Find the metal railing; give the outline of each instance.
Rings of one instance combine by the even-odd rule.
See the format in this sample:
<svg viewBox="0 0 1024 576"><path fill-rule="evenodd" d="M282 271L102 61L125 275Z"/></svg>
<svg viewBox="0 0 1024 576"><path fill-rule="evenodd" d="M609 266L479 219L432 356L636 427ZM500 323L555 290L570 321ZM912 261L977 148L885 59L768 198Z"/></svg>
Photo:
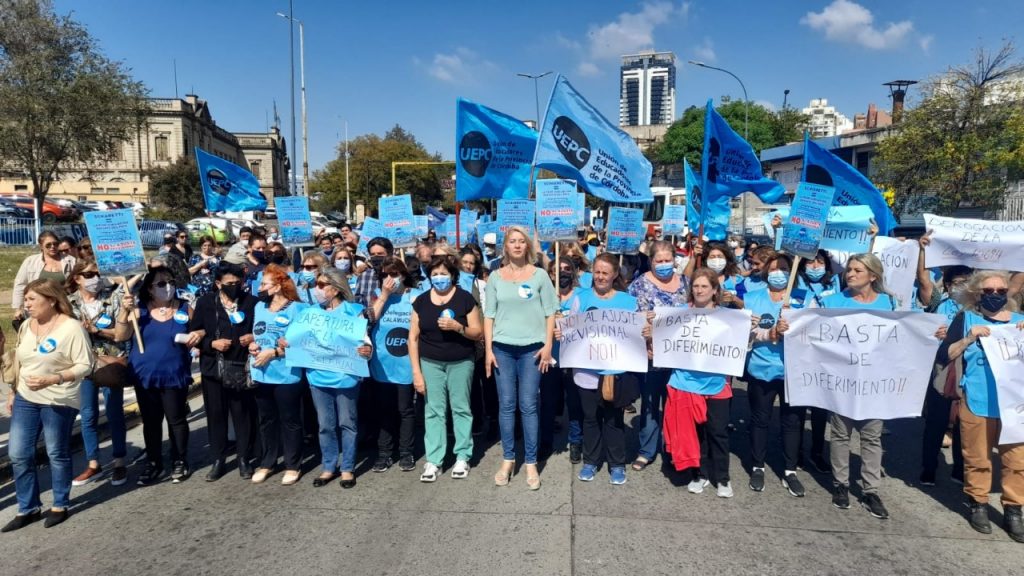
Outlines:
<svg viewBox="0 0 1024 576"><path fill-rule="evenodd" d="M35 219L31 218L0 217L0 246L16 246L33 245L37 243L35 232ZM79 241L87 236L86 226L82 223L60 223L56 224L42 224L42 231L51 231L59 237L69 236Z"/></svg>

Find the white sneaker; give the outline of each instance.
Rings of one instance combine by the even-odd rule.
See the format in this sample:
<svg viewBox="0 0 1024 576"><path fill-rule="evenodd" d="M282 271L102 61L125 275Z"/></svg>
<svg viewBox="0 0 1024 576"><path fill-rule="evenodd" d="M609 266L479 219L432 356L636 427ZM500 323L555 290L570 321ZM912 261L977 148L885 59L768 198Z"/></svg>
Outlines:
<svg viewBox="0 0 1024 576"><path fill-rule="evenodd" d="M439 468L435 465L433 463L427 462L424 466L423 472L421 473L420 480L422 482L435 482L439 471Z"/></svg>
<svg viewBox="0 0 1024 576"><path fill-rule="evenodd" d="M717 485L717 496L721 498L733 498L734 494L730 481Z"/></svg>
<svg viewBox="0 0 1024 576"><path fill-rule="evenodd" d="M451 477L455 479L462 479L467 477L470 469L469 463L463 460L458 460L455 464L451 471Z"/></svg>
<svg viewBox="0 0 1024 576"><path fill-rule="evenodd" d="M710 482L705 478L700 477L695 479L688 483L687 489L690 493L697 494L703 493L704 487L709 486Z"/></svg>

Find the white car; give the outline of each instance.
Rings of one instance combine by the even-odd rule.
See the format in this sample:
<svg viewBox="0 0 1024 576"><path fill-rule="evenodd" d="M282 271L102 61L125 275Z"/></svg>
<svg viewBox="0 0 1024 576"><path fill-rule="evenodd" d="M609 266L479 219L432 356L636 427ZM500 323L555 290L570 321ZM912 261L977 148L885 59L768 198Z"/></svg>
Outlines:
<svg viewBox="0 0 1024 576"><path fill-rule="evenodd" d="M336 227L321 220L315 218L311 218L311 222L314 236L318 236L322 233L331 234L340 233L340 230Z"/></svg>

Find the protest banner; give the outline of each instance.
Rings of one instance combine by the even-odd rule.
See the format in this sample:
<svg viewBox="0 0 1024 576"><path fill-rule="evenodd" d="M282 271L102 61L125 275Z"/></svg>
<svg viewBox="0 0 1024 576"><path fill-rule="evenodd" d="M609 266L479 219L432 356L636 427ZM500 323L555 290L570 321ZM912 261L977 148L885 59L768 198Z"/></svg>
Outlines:
<svg viewBox="0 0 1024 576"><path fill-rule="evenodd" d="M816 254L825 230L827 217L836 190L830 187L800 182L790 210L790 214L783 227L781 247L785 251L798 257L813 259Z"/></svg>
<svg viewBox="0 0 1024 576"><path fill-rule="evenodd" d="M704 309L693 308L656 307L652 331L653 363L655 367L683 369L736 376L743 376L751 322L751 311L725 308Z"/></svg>
<svg viewBox="0 0 1024 576"><path fill-rule="evenodd" d="M992 221L972 219L944 217L925 213L925 228L932 232L931 241L925 249L926 266L930 268L952 265L963 265L978 269L1012 270L1017 271L1024 270L1024 251L1020 248L1024 243L1024 221Z"/></svg>
<svg viewBox="0 0 1024 576"><path fill-rule="evenodd" d="M386 231L383 225L378 219L371 217L367 217L363 222L359 234L359 240L356 253L364 255L368 254L368 250L367 245L370 240L377 237L386 237Z"/></svg>
<svg viewBox="0 0 1024 576"><path fill-rule="evenodd" d="M536 220L539 239L543 241L574 240L576 236L577 223L582 220L582 211L579 205L579 198L574 181L565 179L542 179L536 181Z"/></svg>
<svg viewBox="0 0 1024 576"><path fill-rule="evenodd" d="M278 221L282 242L289 247L313 244L313 237L312 222L309 209L308 197L303 196L283 196L275 199Z"/></svg>
<svg viewBox="0 0 1024 576"><path fill-rule="evenodd" d="M512 226L521 226L527 230L529 234L533 233L535 214L535 202L532 200L520 199L502 199L497 201L497 208L498 212L497 217L498 227L497 242L499 246L503 245L505 232Z"/></svg>
<svg viewBox="0 0 1024 576"><path fill-rule="evenodd" d="M672 204L665 205L661 227L663 236L683 235L686 225L686 205Z"/></svg>
<svg viewBox="0 0 1024 576"><path fill-rule="evenodd" d="M947 323L945 316L927 313L815 308L793 310L786 313L789 329L784 338L786 379L786 398L790 405L819 407L855 420L915 417L920 415L935 355L940 342L934 335L937 329Z"/></svg>
<svg viewBox="0 0 1024 576"><path fill-rule="evenodd" d="M416 233L413 208L411 195L406 194L378 198L378 210L380 221L383 225L385 230L385 235L395 247L403 247L414 246L416 242Z"/></svg>
<svg viewBox="0 0 1024 576"><path fill-rule="evenodd" d="M1012 324L992 327L990 336L979 338L996 383L1001 428L999 440L1000 445L1014 444L1024 442L1024 332Z"/></svg>
<svg viewBox="0 0 1024 576"><path fill-rule="evenodd" d="M870 250L872 237L870 230L873 213L869 206L833 206L829 212L823 237L819 248L837 250L853 253L864 253Z"/></svg>
<svg viewBox="0 0 1024 576"><path fill-rule="evenodd" d="M417 238L426 238L429 233L429 217L425 215L416 215L414 218L414 222Z"/></svg>
<svg viewBox="0 0 1024 576"><path fill-rule="evenodd" d="M293 320L286 330L285 339L288 343L285 359L286 366L333 371L363 377L369 376L368 360L358 355L356 349L364 344L368 323L366 319L358 316L340 315L312 306L304 309L298 317Z"/></svg>
<svg viewBox="0 0 1024 576"><path fill-rule="evenodd" d="M873 241L872 253L878 257L883 266L883 277L886 288L895 298L897 302L897 310L906 311L912 309L918 261L920 254L918 242L911 240L901 241L897 239L884 236L876 236ZM842 274L848 260L853 253L835 250L827 250L832 264L831 269L838 274Z"/></svg>
<svg viewBox="0 0 1024 576"><path fill-rule="evenodd" d="M606 251L615 254L636 254L644 237L643 216L643 210L636 208L627 208L612 206L609 211L606 245Z"/></svg>
<svg viewBox="0 0 1024 576"><path fill-rule="evenodd" d="M642 334L646 319L645 313L608 309L593 309L557 319L561 335L559 342L560 349L558 363L562 368L582 368L590 370L606 370L647 373L647 354L646 341Z"/></svg>
<svg viewBox="0 0 1024 576"><path fill-rule="evenodd" d="M89 237L92 241L93 250L100 273L105 276L128 276L147 273L147 265L140 235L131 209L110 210L86 212L84 216Z"/></svg>
<svg viewBox="0 0 1024 576"><path fill-rule="evenodd" d="M593 222L593 229L596 231L602 231L604 228L604 219L602 218L595 218Z"/></svg>

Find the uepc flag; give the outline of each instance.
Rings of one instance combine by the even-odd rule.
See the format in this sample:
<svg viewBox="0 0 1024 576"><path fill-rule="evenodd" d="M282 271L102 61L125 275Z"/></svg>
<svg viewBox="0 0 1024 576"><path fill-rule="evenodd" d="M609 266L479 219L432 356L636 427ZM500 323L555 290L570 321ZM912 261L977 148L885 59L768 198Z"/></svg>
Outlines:
<svg viewBox="0 0 1024 576"><path fill-rule="evenodd" d="M259 182L250 171L231 162L209 154L196 147L195 151L200 179L203 189L205 202L208 212L216 212L229 211L233 212L254 211L265 211L268 203L260 191Z"/></svg>
<svg viewBox="0 0 1024 576"><path fill-rule="evenodd" d="M456 137L458 143L456 169L456 200L460 202L485 198L528 198L531 164L537 141L537 133L520 120L460 97L457 101Z"/></svg>
<svg viewBox="0 0 1024 576"><path fill-rule="evenodd" d="M747 192L752 192L764 202L775 203L786 193L782 183L764 177L760 160L748 142L738 135L714 109L712 102L709 98L706 107L704 145L702 160L702 176L704 180L704 199L711 202L722 196L735 197Z"/></svg>
<svg viewBox="0 0 1024 576"><path fill-rule="evenodd" d="M880 235L890 235L896 224L895 218L881 193L863 174L840 158L812 141L805 134L802 181L836 188L833 205L842 206L865 205L871 208Z"/></svg>
<svg viewBox="0 0 1024 576"><path fill-rule="evenodd" d="M534 158L535 167L548 169L564 177L574 179L591 194L612 202L652 202L653 197L650 187L653 166L643 155L631 137L610 122L578 93L563 76L559 75L555 81L544 119Z"/></svg>
<svg viewBox="0 0 1024 576"><path fill-rule="evenodd" d="M706 203L706 195L702 193L703 184L701 179L695 175L688 161L684 159L686 198L687 203L686 210L687 224L692 234L698 234L703 223L703 235L712 240L719 241L726 239L731 212L730 197L722 196L715 198L713 202Z"/></svg>

